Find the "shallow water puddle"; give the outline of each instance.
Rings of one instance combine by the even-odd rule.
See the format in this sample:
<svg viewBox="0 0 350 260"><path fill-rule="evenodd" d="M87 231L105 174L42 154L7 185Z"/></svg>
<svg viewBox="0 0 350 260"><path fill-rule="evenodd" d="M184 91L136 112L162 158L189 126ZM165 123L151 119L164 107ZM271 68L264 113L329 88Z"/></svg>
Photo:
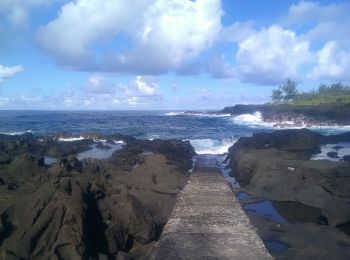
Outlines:
<svg viewBox="0 0 350 260"><path fill-rule="evenodd" d="M248 193L240 191L241 192L236 193L236 196L238 200L242 200L247 199L251 197Z"/></svg>
<svg viewBox="0 0 350 260"><path fill-rule="evenodd" d="M216 158L218 166L224 178L232 187L233 188L240 188L240 186L239 184L234 177L233 178L230 174L232 170L229 168L227 163L224 163L225 157L226 156L217 156L217 158Z"/></svg>
<svg viewBox="0 0 350 260"><path fill-rule="evenodd" d="M249 213L253 215L255 215L266 218L281 224L285 224L289 222L279 214L272 204L272 202L267 200L262 200L264 201L260 201L252 203L247 204L243 206L243 209Z"/></svg>
<svg viewBox="0 0 350 260"><path fill-rule="evenodd" d="M320 148L321 149L321 153L312 156L311 160L324 160L337 161L341 161L344 155L350 155L350 143L348 142L342 142L340 143L322 145ZM333 156L329 156L329 153L333 153Z"/></svg>
<svg viewBox="0 0 350 260"><path fill-rule="evenodd" d="M49 156L44 156L44 164L46 165L50 165L58 162L59 160L56 158Z"/></svg>
<svg viewBox="0 0 350 260"><path fill-rule="evenodd" d="M276 240L265 240L264 243L269 252L280 253L282 253L288 249L288 246L286 244Z"/></svg>
<svg viewBox="0 0 350 260"><path fill-rule="evenodd" d="M99 144L95 144L90 148L92 149L77 154L77 159L81 160L86 159L98 159L102 160L103 159L107 159L112 156L113 152L114 152L123 148L124 143L118 142L113 143L115 144L105 142L101 143L101 141ZM103 144L103 146L102 147L99 145Z"/></svg>

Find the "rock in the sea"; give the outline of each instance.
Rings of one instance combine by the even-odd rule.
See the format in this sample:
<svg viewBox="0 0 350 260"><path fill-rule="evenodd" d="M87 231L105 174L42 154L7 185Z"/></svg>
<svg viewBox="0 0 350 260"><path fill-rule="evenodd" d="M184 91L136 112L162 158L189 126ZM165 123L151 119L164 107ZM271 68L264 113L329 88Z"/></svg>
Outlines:
<svg viewBox="0 0 350 260"><path fill-rule="evenodd" d="M299 130L285 130L275 131L271 133L258 133L253 135L253 137L244 137L239 139L229 150L230 153L232 153L234 149L262 149L273 148L283 150L283 151L307 153L314 152L319 150L319 146L322 141L323 137L321 134L305 129L301 129Z"/></svg>
<svg viewBox="0 0 350 260"><path fill-rule="evenodd" d="M337 150L343 149L345 147L343 146L338 145L333 147L332 148L332 149Z"/></svg>
<svg viewBox="0 0 350 260"><path fill-rule="evenodd" d="M328 157L336 159L339 158L338 153L334 151L331 151L327 153L327 155Z"/></svg>

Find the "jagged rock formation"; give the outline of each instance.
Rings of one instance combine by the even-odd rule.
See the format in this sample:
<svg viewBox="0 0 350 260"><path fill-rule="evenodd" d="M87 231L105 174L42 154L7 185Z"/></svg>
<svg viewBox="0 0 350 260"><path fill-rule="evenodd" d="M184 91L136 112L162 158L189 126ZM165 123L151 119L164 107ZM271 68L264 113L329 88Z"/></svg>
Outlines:
<svg viewBox="0 0 350 260"><path fill-rule="evenodd" d="M73 155L89 148L90 140L61 143L49 137L42 141L31 135L12 137L0 136L0 259L129 259L147 259L147 255L158 237L170 214L175 202L177 194L185 184L188 177L185 173L191 163L191 159L194 151L188 142L174 141L142 141L122 136L129 141L125 148L114 153L112 157L106 160L88 159L80 161ZM43 154L57 155L60 159L51 166L44 165ZM147 155L142 153L148 151Z"/></svg>

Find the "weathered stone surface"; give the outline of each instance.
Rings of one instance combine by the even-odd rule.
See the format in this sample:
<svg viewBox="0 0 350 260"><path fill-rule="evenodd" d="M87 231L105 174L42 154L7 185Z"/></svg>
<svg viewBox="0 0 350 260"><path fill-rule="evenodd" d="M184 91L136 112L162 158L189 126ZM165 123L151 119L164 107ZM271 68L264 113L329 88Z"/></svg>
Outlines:
<svg viewBox="0 0 350 260"><path fill-rule="evenodd" d="M147 259L150 251L166 223L176 201L176 196L187 182L188 176L186 172L192 164L193 149L188 142L176 141L158 141L138 140L131 137L116 135L113 140L131 141L108 159L88 159L78 160L76 156L78 152L88 149L94 140L85 140L70 142L58 142L55 137L38 138L31 135L19 136L4 136L0 134L0 259L136 259L140 260ZM44 155L56 155L57 161L49 165L45 165ZM143 151L150 151L146 155Z"/></svg>
<svg viewBox="0 0 350 260"><path fill-rule="evenodd" d="M217 167L215 158L202 156L198 159L194 170L187 184L181 193L174 209L152 256L155 259L272 259L259 236L240 206L229 187L221 175Z"/></svg>
<svg viewBox="0 0 350 260"><path fill-rule="evenodd" d="M350 142L349 133L345 133L338 135L323 136L317 133L305 129L301 130L283 130L265 134L257 134L250 138L242 138L230 149L227 157L233 170L234 176L241 185L241 191L248 193L254 200L271 200L272 204L279 214L285 219L286 223L276 223L267 217L270 221L265 221L267 214L254 216L254 211L248 213L267 245L270 241L285 244L286 248L278 252L271 250L272 255L281 259L349 259L350 240L348 236L350 219L350 164L346 162L337 162L326 160L310 160L313 153L317 153L317 147L323 144L335 144L339 142Z"/></svg>

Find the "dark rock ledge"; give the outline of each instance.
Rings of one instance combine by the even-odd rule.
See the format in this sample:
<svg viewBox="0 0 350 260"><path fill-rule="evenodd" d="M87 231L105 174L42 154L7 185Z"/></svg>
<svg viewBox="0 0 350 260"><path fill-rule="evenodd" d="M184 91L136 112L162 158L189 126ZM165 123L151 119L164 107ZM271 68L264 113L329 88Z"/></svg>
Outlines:
<svg viewBox="0 0 350 260"><path fill-rule="evenodd" d="M57 136L38 137L29 134L18 136L0 135L0 259L147 259L148 253L159 236L174 206L177 194L186 184L188 176L186 172L192 165L193 149L189 143L175 140L166 141L158 140L151 141L139 140L128 136L116 135L102 137L108 140L123 140L127 143L124 148L114 153L111 158L104 160L91 159L77 160L75 154L88 149L94 141L90 139L71 142L57 142ZM58 162L48 166L43 162L43 155L49 155L58 158Z"/></svg>
<svg viewBox="0 0 350 260"><path fill-rule="evenodd" d="M263 199L271 201L281 216L285 218L287 223L276 223L270 220L267 216L260 218L255 214L251 215L252 221L256 225L261 236L266 241L277 240L288 246L288 250L276 254L275 257L283 259L348 259L350 255L350 169L349 161L337 162L326 160L310 160L311 156L320 152L320 145L329 143L350 142L350 132L338 135L324 136L318 133L303 129L301 130L282 130L269 133L256 134L252 137L239 139L237 143L229 149L227 159L234 175L242 187L242 190L253 196L247 203Z"/></svg>

